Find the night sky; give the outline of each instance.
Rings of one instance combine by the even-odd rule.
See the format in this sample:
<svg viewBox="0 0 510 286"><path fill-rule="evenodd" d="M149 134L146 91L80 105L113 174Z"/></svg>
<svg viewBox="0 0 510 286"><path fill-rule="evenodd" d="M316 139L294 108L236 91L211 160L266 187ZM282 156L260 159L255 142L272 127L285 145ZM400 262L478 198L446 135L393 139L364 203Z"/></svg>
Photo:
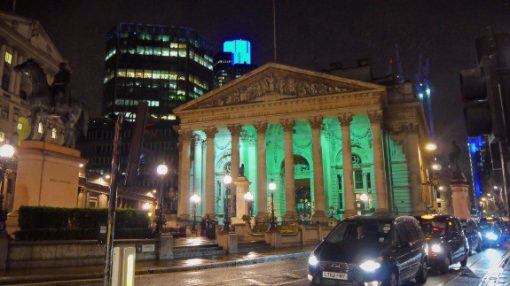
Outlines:
<svg viewBox="0 0 510 286"><path fill-rule="evenodd" d="M376 76L384 75L388 69L388 59L394 55L394 45L398 44L406 78L414 80L419 54L430 58L434 114L440 151L448 153L451 139L466 140L459 91L458 70L474 67L476 63L474 39L483 34L487 25L492 25L496 31L510 32L510 1L496 0L463 1L459 0L394 0L390 1L372 0L327 1L323 0L277 0L277 28L278 62L284 64L315 70L327 68L331 62L342 62L345 66L354 65L359 58L369 58L374 66ZM18 0L17 13L39 20L63 55L70 63L73 73L73 95L82 97L94 116L99 114L101 100L105 39L106 32L119 22L137 22L191 27L210 40L218 52L222 40L237 37L248 38L252 43L252 61L259 66L272 60L272 0L249 0L183 0L179 1L163 0L36 0Z"/></svg>

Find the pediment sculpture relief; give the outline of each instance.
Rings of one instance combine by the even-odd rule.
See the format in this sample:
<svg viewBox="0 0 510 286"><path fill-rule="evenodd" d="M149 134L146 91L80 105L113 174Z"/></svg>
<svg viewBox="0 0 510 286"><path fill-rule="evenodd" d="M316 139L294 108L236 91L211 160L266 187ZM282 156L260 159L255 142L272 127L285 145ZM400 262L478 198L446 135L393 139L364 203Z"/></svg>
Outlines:
<svg viewBox="0 0 510 286"><path fill-rule="evenodd" d="M245 83L241 82L239 86L234 86L223 93L219 93L191 107L192 109L230 105L253 102L264 101L270 101L290 98L294 98L314 96L359 91L366 89L364 87L352 85L332 80L285 72L278 72L274 71L264 75L257 76Z"/></svg>

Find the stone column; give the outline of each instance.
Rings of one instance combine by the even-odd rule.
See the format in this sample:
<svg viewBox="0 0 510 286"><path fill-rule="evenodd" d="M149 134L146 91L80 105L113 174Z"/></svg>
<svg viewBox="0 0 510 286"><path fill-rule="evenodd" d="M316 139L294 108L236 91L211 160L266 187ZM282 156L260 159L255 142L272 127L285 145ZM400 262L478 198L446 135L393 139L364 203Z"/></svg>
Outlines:
<svg viewBox="0 0 510 286"><path fill-rule="evenodd" d="M413 215L420 215L426 212L425 206L423 198L422 193L421 170L419 162L420 162L419 158L420 154L418 149L420 145L419 146L419 142L417 126L409 126L412 128L407 128L407 134L405 144L405 149L407 161L409 169L409 178L411 201L411 210Z"/></svg>
<svg viewBox="0 0 510 286"><path fill-rule="evenodd" d="M14 71L14 69L13 68L10 75L9 84L9 92L14 93L15 91L16 78L18 74L18 73ZM14 49L12 57L12 62L11 66L14 67L18 64L17 60L18 56L18 51Z"/></svg>
<svg viewBox="0 0 510 286"><path fill-rule="evenodd" d="M215 135L217 132L217 128L213 127L210 127L204 130L207 136L206 143L206 176L205 181L206 187L205 203L205 214L210 216L212 219L215 215L214 205L215 185L215 142L214 144Z"/></svg>
<svg viewBox="0 0 510 286"><path fill-rule="evenodd" d="M353 180L352 153L351 147L350 124L353 117L352 113L343 113L338 116L339 122L341 126L342 146L343 177L344 181L344 204L344 217L352 216L356 214L355 205L355 198Z"/></svg>
<svg viewBox="0 0 510 286"><path fill-rule="evenodd" d="M383 151L382 146L381 125L383 116L382 115L382 111L372 111L368 113L371 125L372 132L374 165L375 181L377 201L376 213L389 213L388 202L388 198L384 174Z"/></svg>
<svg viewBox="0 0 510 286"><path fill-rule="evenodd" d="M323 171L322 150L321 145L321 133L323 117L317 116L310 119L310 123L312 128L312 137L313 143L312 149L313 153L314 183L314 196L315 204L314 213L312 218L314 222L326 222L324 189L323 176L324 176Z"/></svg>
<svg viewBox="0 0 510 286"><path fill-rule="evenodd" d="M180 135L179 142L180 149L179 156L179 187L178 216L180 220L185 221L189 221L189 184L190 162L190 148L191 130L182 130L182 129L178 131Z"/></svg>
<svg viewBox="0 0 510 286"><path fill-rule="evenodd" d="M231 134L231 170L232 182L236 181L239 175L240 162L239 149L239 145L240 133L242 129L241 125L231 125L227 126ZM230 196L230 200L229 207L230 205L229 213L232 217L235 216L235 211L236 211L234 202L236 191L236 186L233 182L230 186L231 191Z"/></svg>
<svg viewBox="0 0 510 286"><path fill-rule="evenodd" d="M268 126L267 122L259 122L254 125L257 129L257 147L258 151L257 162L257 174L258 190L257 197L258 209L258 213L256 219L257 222L262 222L267 212L267 189L268 185L266 171L266 143L265 145L266 131Z"/></svg>
<svg viewBox="0 0 510 286"><path fill-rule="evenodd" d="M285 184L286 212L284 218L285 221L295 221L297 217L296 213L295 200L295 193L294 170L294 160L292 135L293 135L294 120L290 119L284 119L286 120L281 120L281 124L284 130L285 152L285 158L284 162L285 172Z"/></svg>
<svg viewBox="0 0 510 286"><path fill-rule="evenodd" d="M0 84L3 77L5 64L5 59L6 45L4 44L2 44L0 50Z"/></svg>

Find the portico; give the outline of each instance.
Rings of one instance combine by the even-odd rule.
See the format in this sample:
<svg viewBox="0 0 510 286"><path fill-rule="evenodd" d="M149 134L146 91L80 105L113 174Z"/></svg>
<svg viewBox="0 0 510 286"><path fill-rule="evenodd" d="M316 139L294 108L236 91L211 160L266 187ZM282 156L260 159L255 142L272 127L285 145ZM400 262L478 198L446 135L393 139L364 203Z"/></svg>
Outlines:
<svg viewBox="0 0 510 286"><path fill-rule="evenodd" d="M383 130L383 126L401 126L397 123L386 125L385 118L387 94L383 86L277 64L269 63L246 75L176 109L175 113L181 119L179 153L179 198L178 217L183 220L189 220L190 208L189 198L194 192L201 196L203 204L200 214L223 218L226 186L222 185L222 177L229 173L235 181L242 175L251 183L249 189L254 198L254 212L258 220L263 220L270 210L270 194L267 186L271 180L278 185L274 194L276 214L280 220L289 221L304 220L325 221L328 216L353 215L361 211L385 213L393 212L395 207L394 195L404 198L403 203L411 212L415 212L411 197L421 197L422 186L409 187L406 156L419 156L419 152L407 155L402 150L403 142L395 142L388 130ZM388 166L393 165L404 171L400 177L388 173ZM394 194L396 185L407 189ZM240 165L244 165L244 175L239 173ZM234 195L235 183L230 187ZM419 192L411 196L411 190ZM367 200L360 199L363 193Z"/></svg>

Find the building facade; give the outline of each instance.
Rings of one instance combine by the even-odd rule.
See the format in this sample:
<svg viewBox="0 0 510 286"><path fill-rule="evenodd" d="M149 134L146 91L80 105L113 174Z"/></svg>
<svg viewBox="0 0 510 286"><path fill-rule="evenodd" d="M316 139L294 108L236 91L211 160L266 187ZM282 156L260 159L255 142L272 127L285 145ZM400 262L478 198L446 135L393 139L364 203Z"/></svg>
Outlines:
<svg viewBox="0 0 510 286"><path fill-rule="evenodd" d="M214 87L217 88L232 80L236 79L256 68L251 62L251 45L249 41L240 39L227 41L223 42L223 51L214 55L214 64L213 68L214 72Z"/></svg>
<svg viewBox="0 0 510 286"><path fill-rule="evenodd" d="M434 199L428 186L427 158L422 147L429 140L423 110L412 86L393 96L387 90L384 86L272 63L257 69L176 109L175 113L181 119L180 128L179 192L178 215L183 220L188 220L191 208L189 198L194 192L202 197L199 214L223 217L226 187L221 179L229 173L236 182L241 172L250 183L249 190L254 196L254 212L261 221L271 210L269 182L274 182L277 187L273 194L276 216L283 220L322 221L329 215L341 216L362 213L420 214L427 211Z"/></svg>
<svg viewBox="0 0 510 286"><path fill-rule="evenodd" d="M175 120L175 116L169 111L183 103L200 96L212 88L213 67L212 46L206 39L191 29L158 25L120 23L107 34L102 114L106 116L123 112L128 121L134 121L136 114L136 107L140 101L149 101L149 113L152 118L164 120Z"/></svg>
<svg viewBox="0 0 510 286"><path fill-rule="evenodd" d="M14 67L30 58L36 61L43 69L47 76L48 83L52 84L53 76L57 73L59 63L64 61L61 55L41 25L38 21L0 10L0 128L0 145L6 143L17 145L28 136L31 127L29 123L30 107L27 96L32 92L31 80L29 76L14 71ZM4 196L4 208L9 212L13 207L16 173L16 161L7 162L6 175L2 191Z"/></svg>
<svg viewBox="0 0 510 286"><path fill-rule="evenodd" d="M14 67L28 59L33 59L41 66L48 77L48 83L51 84L53 80L53 76L57 73L59 63L64 61L61 55L41 25L38 21L7 12L0 11L0 77L1 81L0 88L1 97L0 102L0 142L8 142L12 144L17 144L28 136L30 127L26 118L30 115L30 107L26 97L31 93L31 81L29 76L21 73L15 72Z"/></svg>

